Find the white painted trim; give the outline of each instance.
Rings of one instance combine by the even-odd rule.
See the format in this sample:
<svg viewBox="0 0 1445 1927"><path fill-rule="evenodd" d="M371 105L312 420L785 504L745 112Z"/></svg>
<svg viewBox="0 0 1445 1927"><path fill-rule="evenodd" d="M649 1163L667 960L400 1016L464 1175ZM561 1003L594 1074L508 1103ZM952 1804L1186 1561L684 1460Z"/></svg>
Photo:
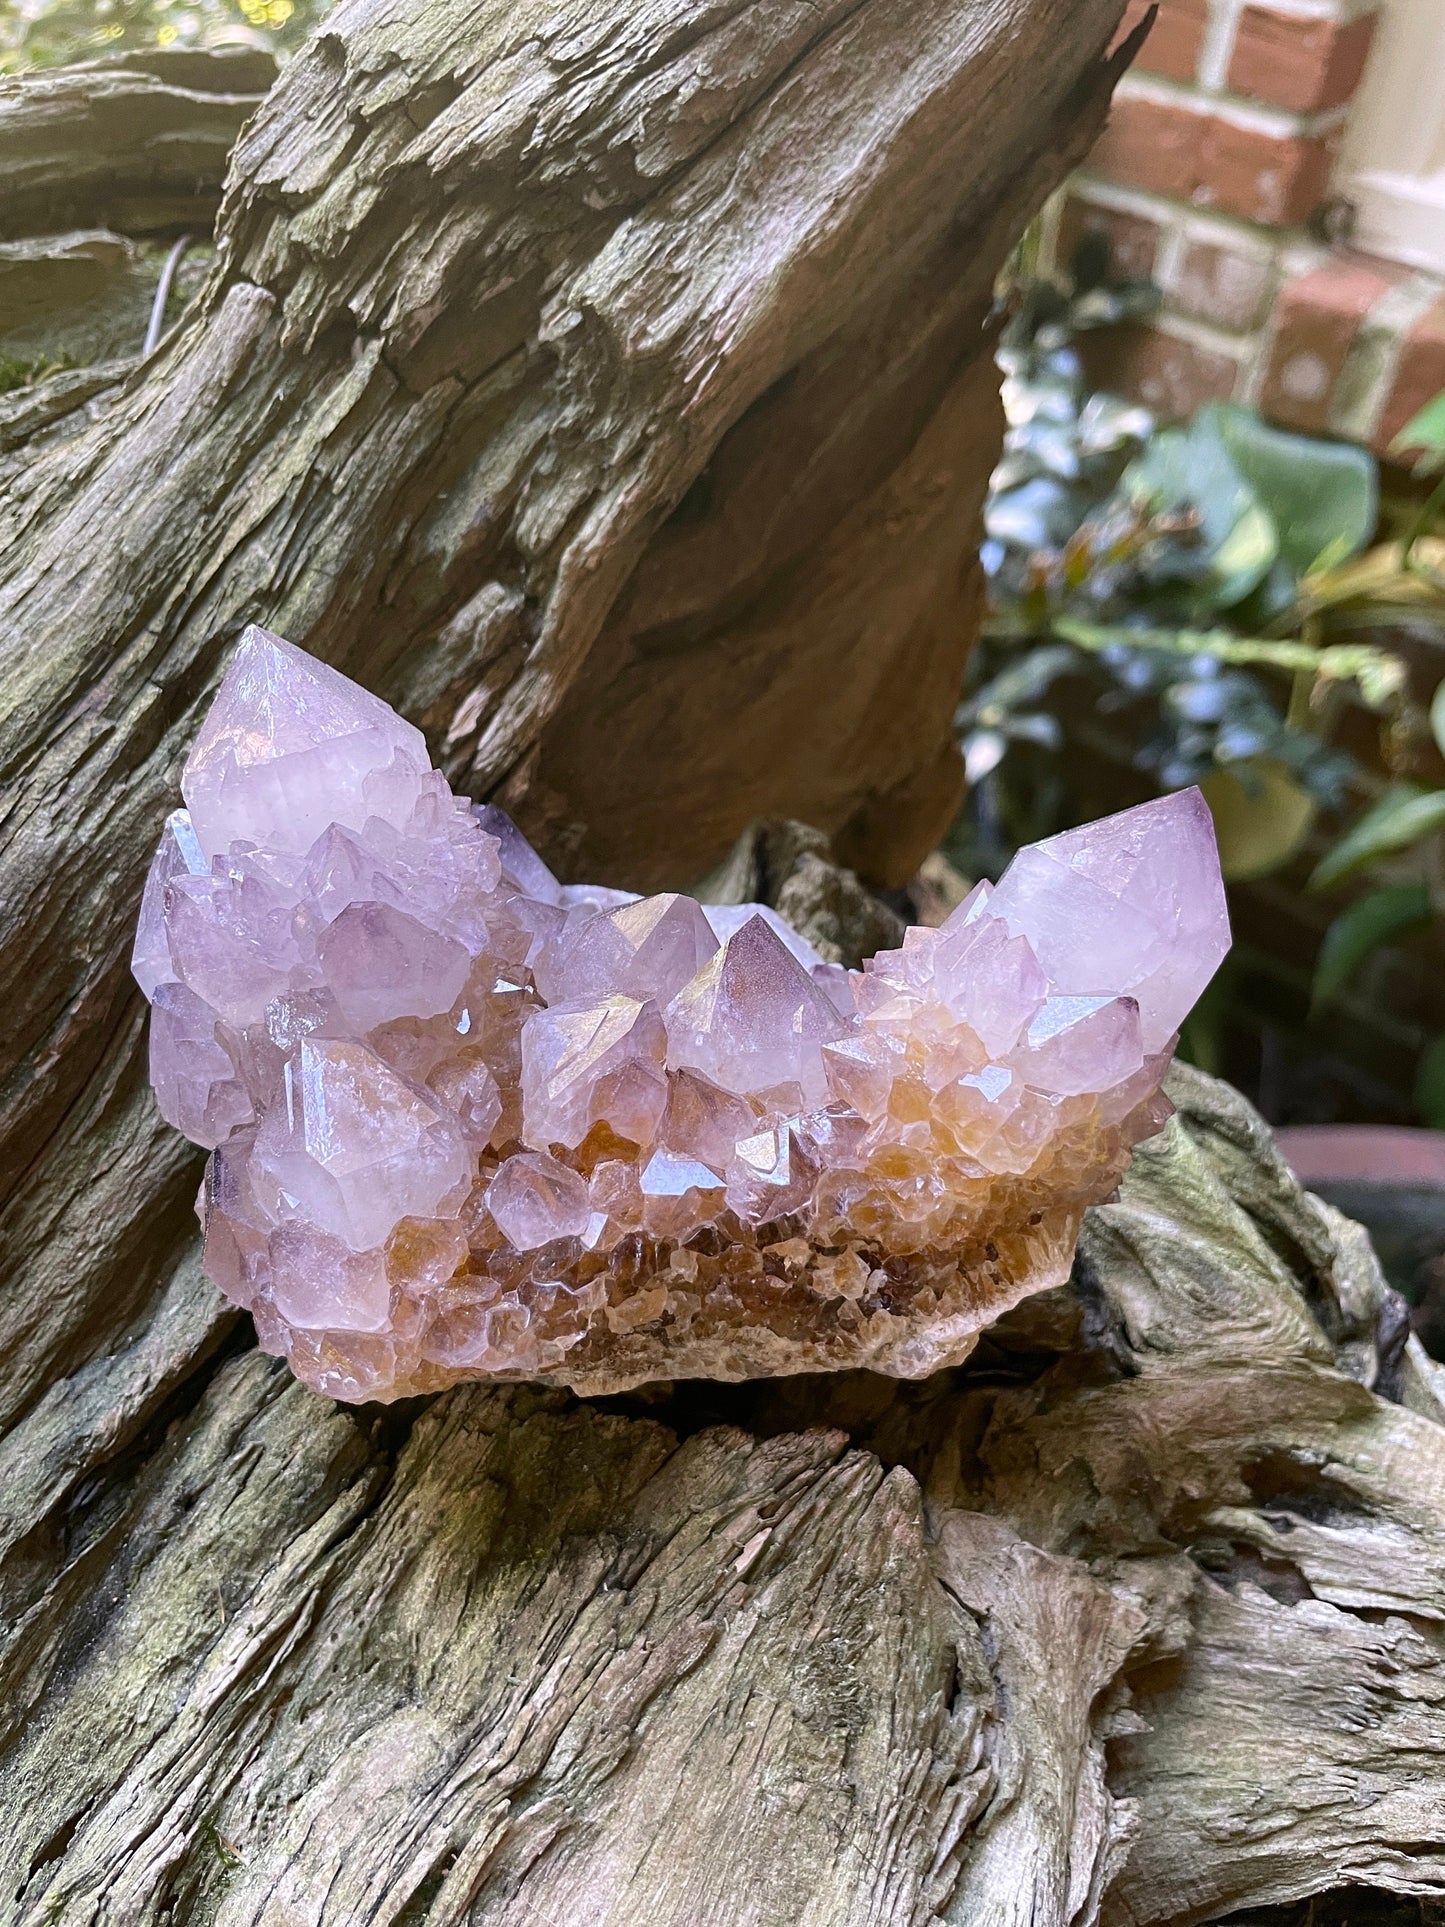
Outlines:
<svg viewBox="0 0 1445 1927"><path fill-rule="evenodd" d="M1336 175L1337 189L1359 209L1354 241L1360 248L1418 268L1445 274L1445 0L1391 0L1383 12Z"/></svg>
<svg viewBox="0 0 1445 1927"><path fill-rule="evenodd" d="M1362 15L1378 12L1382 0L1261 0L1270 11L1302 20L1348 23Z"/></svg>
<svg viewBox="0 0 1445 1927"><path fill-rule="evenodd" d="M1352 240L1360 249L1422 270L1445 273L1445 169L1425 177L1382 170L1355 174L1346 178L1346 193L1358 212Z"/></svg>

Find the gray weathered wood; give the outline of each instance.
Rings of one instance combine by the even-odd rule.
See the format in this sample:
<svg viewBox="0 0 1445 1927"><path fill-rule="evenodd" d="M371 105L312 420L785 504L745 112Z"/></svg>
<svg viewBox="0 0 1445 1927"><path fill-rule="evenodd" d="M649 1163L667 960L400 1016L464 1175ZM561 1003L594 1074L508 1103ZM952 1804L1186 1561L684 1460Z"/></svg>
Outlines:
<svg viewBox="0 0 1445 1927"><path fill-rule="evenodd" d="M69 227L114 228L125 234L143 234L187 224L206 231L214 219L227 160L236 137L275 80L275 61L263 51L233 50L136 52L20 78L0 76L0 241L45 234Z"/></svg>
<svg viewBox="0 0 1445 1927"><path fill-rule="evenodd" d="M722 1424L691 1389L603 1410L555 1394L464 1387L416 1412L360 1415L324 1405L251 1350L193 1378L140 1447L94 1478L36 1493L36 1525L0 1559L7 1625L0 1665L1 1866L15 1921L758 1923L1190 1921L1351 1881L1445 1895L1445 1427L1360 1382L1430 1378L1429 1363L1398 1352L1389 1297L1359 1240L1282 1178L1244 1105L1194 1072L1174 1074L1181 1113L1089 1225L1073 1289L1020 1311L967 1369L913 1388L859 1377L720 1390ZM108 1363L110 1408L141 1412L164 1377L163 1340ZM96 1381L76 1395L96 1422Z"/></svg>

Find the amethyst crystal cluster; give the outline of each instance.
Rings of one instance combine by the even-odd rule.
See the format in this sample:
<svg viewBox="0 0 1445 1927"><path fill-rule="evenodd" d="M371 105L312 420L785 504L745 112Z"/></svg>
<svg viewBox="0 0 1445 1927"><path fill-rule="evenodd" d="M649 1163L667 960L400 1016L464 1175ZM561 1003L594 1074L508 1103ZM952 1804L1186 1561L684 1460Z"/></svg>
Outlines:
<svg viewBox="0 0 1445 1927"><path fill-rule="evenodd" d="M1180 1023L1224 955L1229 933L1209 814L1192 789L1022 851L997 887L981 884L940 930L916 929L857 973L826 964L770 910L559 884L504 814L453 796L416 731L377 698L285 642L253 627L243 638L190 757L145 890L133 970L152 1006L151 1075L163 1116L211 1154L202 1200L207 1273L310 1385L342 1399L389 1399L473 1377L554 1379L593 1393L673 1376L743 1377L857 1366L913 1377L964 1358L982 1327L1025 1294L1064 1280L1084 1207L1111 1192L1133 1146L1168 1113L1157 1088Z"/></svg>

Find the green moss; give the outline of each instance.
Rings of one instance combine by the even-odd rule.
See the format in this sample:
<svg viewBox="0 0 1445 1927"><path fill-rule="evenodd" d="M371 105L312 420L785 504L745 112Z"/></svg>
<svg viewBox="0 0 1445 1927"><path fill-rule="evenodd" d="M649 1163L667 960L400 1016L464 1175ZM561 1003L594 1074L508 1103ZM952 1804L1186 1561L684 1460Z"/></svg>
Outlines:
<svg viewBox="0 0 1445 1927"><path fill-rule="evenodd" d="M25 387L51 374L63 371L75 366L73 359L63 351L55 355L41 354L28 358L0 354L0 396Z"/></svg>

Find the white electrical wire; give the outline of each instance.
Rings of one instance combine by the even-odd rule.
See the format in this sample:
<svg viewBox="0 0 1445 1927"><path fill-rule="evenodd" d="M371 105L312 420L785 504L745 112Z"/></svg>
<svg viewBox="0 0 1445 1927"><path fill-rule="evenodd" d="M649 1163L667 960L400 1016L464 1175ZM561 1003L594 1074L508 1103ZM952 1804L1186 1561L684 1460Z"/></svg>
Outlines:
<svg viewBox="0 0 1445 1927"><path fill-rule="evenodd" d="M153 301L143 345L142 356L149 356L159 344L163 328L165 311L176 270L193 237L185 234L174 243L164 263Z"/></svg>

